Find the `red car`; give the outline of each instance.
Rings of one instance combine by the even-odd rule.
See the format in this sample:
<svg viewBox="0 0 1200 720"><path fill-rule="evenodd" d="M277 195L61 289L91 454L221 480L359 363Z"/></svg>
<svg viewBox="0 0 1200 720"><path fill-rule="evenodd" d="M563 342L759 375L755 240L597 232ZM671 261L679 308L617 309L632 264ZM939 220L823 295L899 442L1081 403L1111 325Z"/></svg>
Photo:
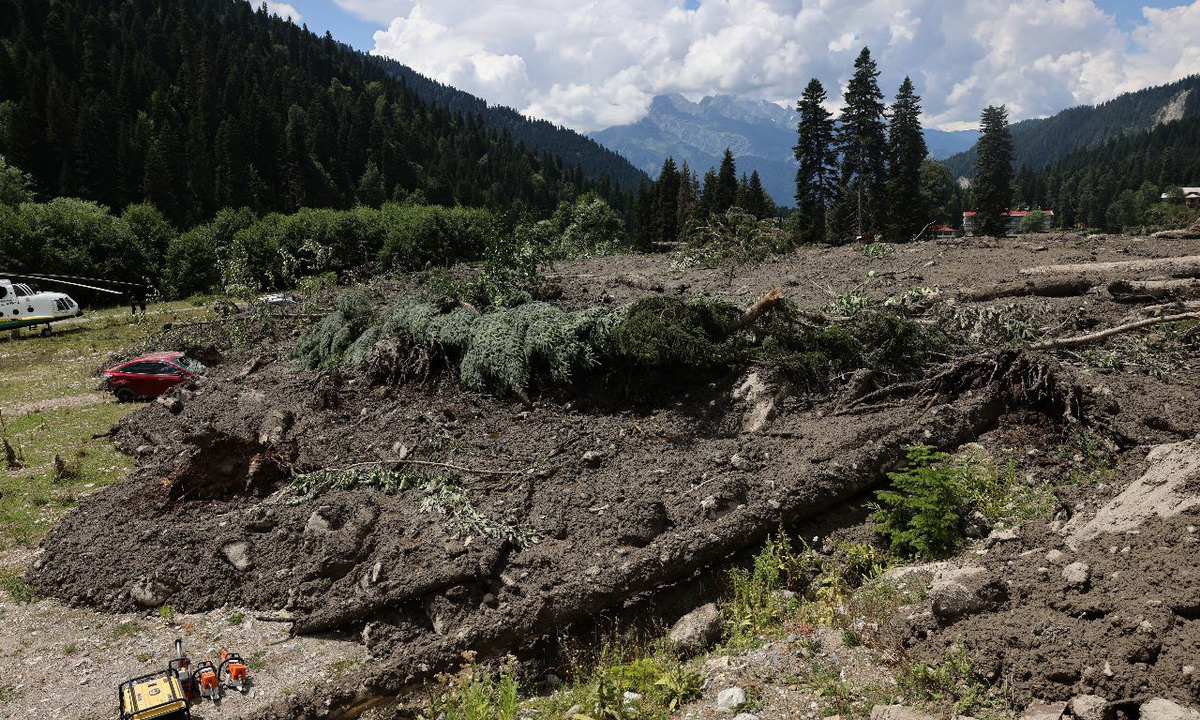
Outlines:
<svg viewBox="0 0 1200 720"><path fill-rule="evenodd" d="M187 381L204 368L200 363L189 358L183 352L170 351L147 354L102 371L102 389L113 392L119 402L128 402L141 398L157 397L173 386Z"/></svg>

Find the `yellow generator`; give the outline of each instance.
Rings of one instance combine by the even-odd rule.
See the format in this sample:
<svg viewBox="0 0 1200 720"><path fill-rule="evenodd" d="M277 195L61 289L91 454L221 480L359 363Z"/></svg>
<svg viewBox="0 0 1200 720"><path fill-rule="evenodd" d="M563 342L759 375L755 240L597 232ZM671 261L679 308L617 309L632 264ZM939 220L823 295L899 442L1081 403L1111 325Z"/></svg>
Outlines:
<svg viewBox="0 0 1200 720"><path fill-rule="evenodd" d="M177 674L174 670L164 670L127 680L118 686L120 709L119 720L190 720L191 716L185 695Z"/></svg>

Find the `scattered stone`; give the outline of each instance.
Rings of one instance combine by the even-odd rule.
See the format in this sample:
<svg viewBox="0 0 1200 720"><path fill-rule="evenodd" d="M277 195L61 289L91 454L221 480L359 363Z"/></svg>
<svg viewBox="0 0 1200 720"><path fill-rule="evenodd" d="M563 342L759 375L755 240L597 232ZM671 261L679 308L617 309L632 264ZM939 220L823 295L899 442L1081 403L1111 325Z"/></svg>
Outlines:
<svg viewBox="0 0 1200 720"><path fill-rule="evenodd" d="M1078 720L1104 720L1105 713L1107 702L1104 698L1094 695L1081 695L1074 698L1069 701L1069 708L1072 715Z"/></svg>
<svg viewBox="0 0 1200 720"><path fill-rule="evenodd" d="M681 649L691 654L697 654L706 650L720 640L722 629L721 617L715 604L708 603L685 615L676 622L668 634L668 639Z"/></svg>
<svg viewBox="0 0 1200 720"><path fill-rule="evenodd" d="M730 459L730 466L737 470L743 471L751 469L753 466L751 462L743 456L739 454L734 454Z"/></svg>
<svg viewBox="0 0 1200 720"><path fill-rule="evenodd" d="M228 542L222 545L221 552L226 561L239 571L246 571L252 567L252 562L250 556L251 545L248 541L242 540Z"/></svg>
<svg viewBox="0 0 1200 720"><path fill-rule="evenodd" d="M1066 566L1061 573L1062 577L1070 586L1078 588L1086 588L1090 581L1090 565L1081 561L1077 561Z"/></svg>
<svg viewBox="0 0 1200 720"><path fill-rule="evenodd" d="M759 720L757 715L749 713L740 713L735 716L733 720Z"/></svg>
<svg viewBox="0 0 1200 720"><path fill-rule="evenodd" d="M1067 707L1066 702L1049 702L1035 699L1025 710L1022 716L1022 720L1057 720L1061 718Z"/></svg>
<svg viewBox="0 0 1200 720"><path fill-rule="evenodd" d="M1066 556L1061 550L1053 549L1046 553L1045 560L1052 564L1060 564L1065 560Z"/></svg>
<svg viewBox="0 0 1200 720"><path fill-rule="evenodd" d="M130 596L140 607L157 607L163 605L169 599L172 589L157 579L143 577L137 579L130 588Z"/></svg>
<svg viewBox="0 0 1200 720"><path fill-rule="evenodd" d="M1016 529L1001 529L993 530L987 537L986 542L989 547L1004 542L1014 541L1020 539L1020 536Z"/></svg>
<svg viewBox="0 0 1200 720"><path fill-rule="evenodd" d="M172 414L179 414L183 409L183 403L178 397L172 396L162 395L155 401Z"/></svg>
<svg viewBox="0 0 1200 720"><path fill-rule="evenodd" d="M1006 600L1008 595L1007 587L1003 581L992 577L980 567L965 567L941 571L934 577L930 590L930 597L934 617L942 624L949 624L967 615L976 613L986 608L995 607Z"/></svg>
<svg viewBox="0 0 1200 720"><path fill-rule="evenodd" d="M605 456L602 451L590 450L583 454L581 459L584 465L593 468L599 467Z"/></svg>
<svg viewBox="0 0 1200 720"><path fill-rule="evenodd" d="M870 716L871 720L934 720L933 716L911 707L907 707L902 705L877 705L872 708Z"/></svg>
<svg viewBox="0 0 1200 720"><path fill-rule="evenodd" d="M732 687L723 690L718 694L715 707L718 711L733 712L745 705L747 699L745 691L739 687Z"/></svg>
<svg viewBox="0 0 1200 720"><path fill-rule="evenodd" d="M1195 709L1183 706L1164 698L1154 698L1140 705L1140 720L1200 720L1200 712Z"/></svg>

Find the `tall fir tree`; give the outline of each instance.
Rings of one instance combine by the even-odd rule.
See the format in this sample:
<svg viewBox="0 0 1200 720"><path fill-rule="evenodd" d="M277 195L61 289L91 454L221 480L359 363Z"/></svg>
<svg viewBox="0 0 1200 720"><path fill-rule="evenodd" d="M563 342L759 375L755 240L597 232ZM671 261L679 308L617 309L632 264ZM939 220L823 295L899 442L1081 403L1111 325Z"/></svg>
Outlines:
<svg viewBox="0 0 1200 720"><path fill-rule="evenodd" d="M723 214L736 204L739 186L735 160L731 150L728 146L724 152L717 176L716 194L713 201L712 211L719 214Z"/></svg>
<svg viewBox="0 0 1200 720"><path fill-rule="evenodd" d="M1005 236L1007 227L1007 219L1005 215L1009 210L1012 200L1013 170L1012 166L1013 144L1007 121L1007 112L1005 106L989 106L981 113L981 136L977 144L976 176L972 184L972 196L975 212L975 233L988 236Z"/></svg>
<svg viewBox="0 0 1200 720"><path fill-rule="evenodd" d="M763 219L773 216L777 210L773 200L763 187L758 171L754 170L743 186L739 187L738 205L748 213L759 219Z"/></svg>
<svg viewBox="0 0 1200 720"><path fill-rule="evenodd" d="M793 149L798 165L795 193L798 235L797 240L806 243L824 242L827 235L826 213L836 197L838 186L836 155L834 147L834 124L831 113L823 106L827 97L824 88L817 78L812 78L796 106L800 117L797 128L798 142Z"/></svg>
<svg viewBox="0 0 1200 720"><path fill-rule="evenodd" d="M891 109L888 133L888 150L889 162L888 193L889 207L888 220L889 234L894 240L903 242L917 237L931 220L930 211L922 202L921 185L921 166L928 152L920 121L921 108L920 100L909 77L904 77Z"/></svg>
<svg viewBox="0 0 1200 720"><path fill-rule="evenodd" d="M887 210L887 143L883 96L878 84L879 69L865 46L854 63L855 70L844 95L844 107L836 133L836 142L841 160L841 182L843 199L850 204L850 212L855 218L855 233L864 236L880 232Z"/></svg>
<svg viewBox="0 0 1200 720"><path fill-rule="evenodd" d="M673 157L668 156L664 161L655 185L655 240L660 243L673 243L678 239L680 229L679 224L678 207L681 178Z"/></svg>

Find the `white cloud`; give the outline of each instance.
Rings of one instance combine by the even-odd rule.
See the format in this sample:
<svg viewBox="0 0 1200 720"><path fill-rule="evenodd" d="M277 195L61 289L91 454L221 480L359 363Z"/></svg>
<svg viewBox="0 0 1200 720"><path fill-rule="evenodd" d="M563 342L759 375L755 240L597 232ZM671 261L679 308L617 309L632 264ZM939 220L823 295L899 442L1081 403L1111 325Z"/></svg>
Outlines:
<svg viewBox="0 0 1200 720"><path fill-rule="evenodd" d="M265 0L269 12L278 16L284 19L290 19L296 25L301 25L303 22L303 16L291 4L278 2L271 0Z"/></svg>
<svg viewBox="0 0 1200 720"><path fill-rule="evenodd" d="M680 0L496 0L486 4L471 0L336 0L344 9L387 26L375 34L375 53L394 58L429 76L489 100L584 131L638 120L655 94L678 92L690 97L726 93L793 103L812 76L822 80L835 106L861 47L869 45L881 71L880 85L890 98L905 75L911 75L923 97L927 126L975 127L984 105L1006 104L1013 120L1052 113L1066 106L1103 101L1120 93L1177 79L1200 68L1200 47L1189 40L1200 36L1200 0L1172 9L1144 9L1144 22L1127 33L1091 0L705 0L691 10Z"/></svg>

